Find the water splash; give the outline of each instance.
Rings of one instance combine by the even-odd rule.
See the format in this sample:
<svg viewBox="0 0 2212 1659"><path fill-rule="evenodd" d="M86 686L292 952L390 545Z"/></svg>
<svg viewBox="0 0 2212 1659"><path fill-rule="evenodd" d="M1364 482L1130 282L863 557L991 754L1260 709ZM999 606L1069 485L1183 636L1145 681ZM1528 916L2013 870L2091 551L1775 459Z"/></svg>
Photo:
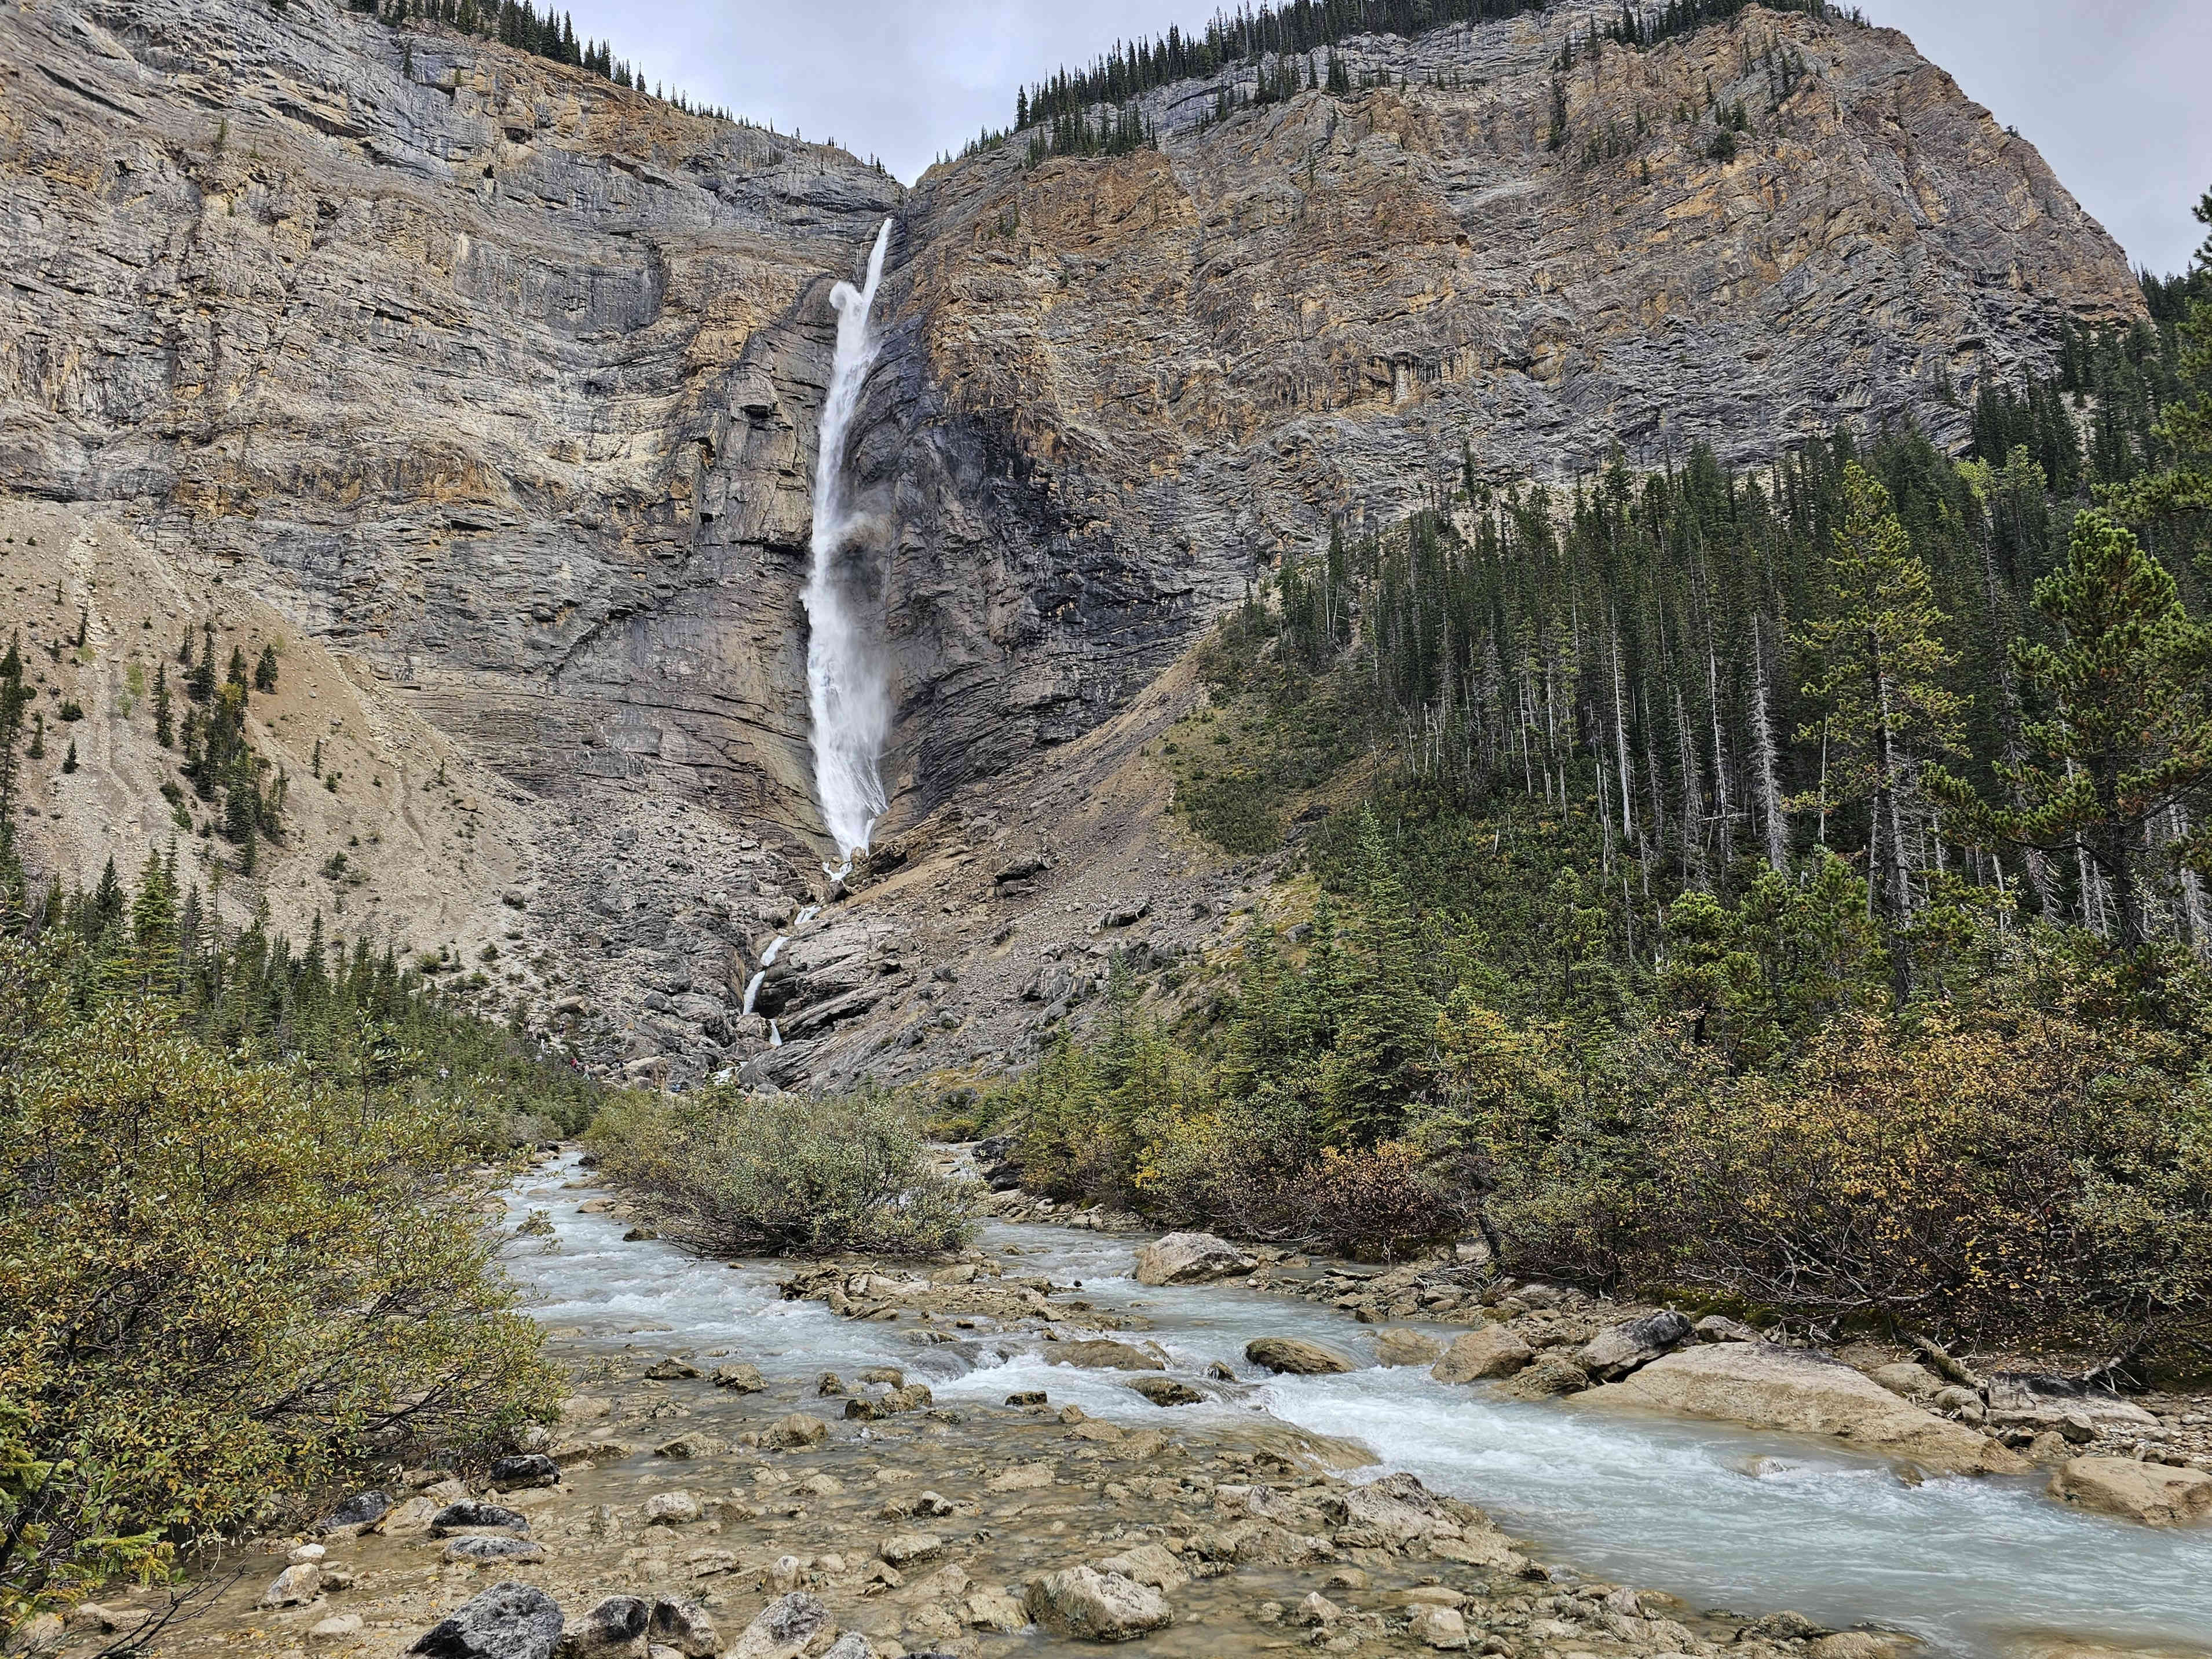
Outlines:
<svg viewBox="0 0 2212 1659"><path fill-rule="evenodd" d="M888 804L877 767L889 722L889 702L882 665L848 592L852 574L838 568L854 525L845 499L844 477L848 428L878 346L869 321L892 226L886 219L872 246L862 289L839 282L830 295L839 316L836 347L821 420L814 495L811 577L803 597L810 623L808 674L817 787L824 823L844 867L825 866L834 877L848 873L854 855L866 849L872 824Z"/></svg>

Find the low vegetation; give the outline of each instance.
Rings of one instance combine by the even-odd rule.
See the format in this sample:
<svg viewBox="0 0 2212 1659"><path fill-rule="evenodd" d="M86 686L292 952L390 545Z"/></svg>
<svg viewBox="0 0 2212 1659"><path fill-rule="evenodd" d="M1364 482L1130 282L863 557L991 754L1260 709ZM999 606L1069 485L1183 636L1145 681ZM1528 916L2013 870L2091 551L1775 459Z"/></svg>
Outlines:
<svg viewBox="0 0 2212 1659"><path fill-rule="evenodd" d="M328 953L319 934L304 951L255 927L226 937L169 864L155 860L131 893L109 872L94 892L30 894L12 880L0 947L0 1631L71 1603L112 1576L164 1577L179 1553L255 1522L272 1500L319 1488L367 1459L489 1453L556 1409L560 1387L496 1262L479 1212L486 1182L514 1140L579 1122L590 1106L582 1080L535 1060L514 1036L445 1009L433 989L366 946Z"/></svg>
<svg viewBox="0 0 2212 1659"><path fill-rule="evenodd" d="M635 1194L646 1214L664 1235L714 1255L821 1255L848 1249L894 1256L935 1255L959 1247L968 1237L970 1203L965 1188L928 1169L920 1120L908 1102L877 1089L829 1097L750 1094L735 1086L718 1086L675 1097L625 1097L600 1112L586 1137L604 1177Z"/></svg>

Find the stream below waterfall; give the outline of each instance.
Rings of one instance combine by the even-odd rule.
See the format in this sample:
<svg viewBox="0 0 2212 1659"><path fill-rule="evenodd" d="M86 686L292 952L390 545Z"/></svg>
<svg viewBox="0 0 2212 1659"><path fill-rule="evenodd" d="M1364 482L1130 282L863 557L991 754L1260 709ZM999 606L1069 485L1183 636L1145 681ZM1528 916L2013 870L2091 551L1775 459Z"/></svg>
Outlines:
<svg viewBox="0 0 2212 1659"><path fill-rule="evenodd" d="M2039 1635L2136 1645L2212 1641L2212 1528L2160 1531L2066 1510L2040 1495L2042 1478L1941 1478L1909 1486L1879 1462L1839 1455L1822 1443L1693 1423L1495 1399L1485 1389L1437 1384L1422 1367L1369 1368L1333 1377L1268 1377L1243 1359L1243 1346L1256 1335L1304 1336L1372 1362L1376 1332L1334 1309L1240 1286L1144 1287L1129 1277L1136 1240L1047 1226L986 1224L978 1245L1024 1273L1079 1282L1091 1304L1135 1316L1132 1329L1167 1349L1171 1376L1201 1380L1218 1361L1240 1379L1208 1403L1173 1410L1182 1428L1266 1413L1297 1427L1364 1444L1384 1470L1402 1469L1482 1507L1544 1556L1590 1573L1753 1614L1789 1607L1829 1625L1873 1621L1913 1630L1940 1650L1962 1655L2006 1654ZM507 1265L559 1350L615 1351L645 1341L672 1350L726 1348L779 1379L891 1363L927 1382L942 1406L997 1406L1011 1391L1039 1388L1102 1419L1158 1427L1166 1414L1127 1389L1122 1374L1048 1365L1036 1336L1015 1333L918 1346L910 1328L840 1318L819 1303L781 1300L779 1264L703 1261L665 1242L623 1242L626 1222L579 1209L590 1196L571 1157L527 1175L507 1194L512 1217L547 1211L555 1230L551 1249L511 1251Z"/></svg>

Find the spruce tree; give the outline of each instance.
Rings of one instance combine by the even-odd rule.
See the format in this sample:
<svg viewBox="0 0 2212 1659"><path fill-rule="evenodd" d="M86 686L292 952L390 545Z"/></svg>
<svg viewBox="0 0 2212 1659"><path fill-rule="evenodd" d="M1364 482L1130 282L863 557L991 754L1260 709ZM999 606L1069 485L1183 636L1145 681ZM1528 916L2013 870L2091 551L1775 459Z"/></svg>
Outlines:
<svg viewBox="0 0 2212 1659"><path fill-rule="evenodd" d="M1939 633L1947 620L1935 602L1929 569L1915 554L1886 488L1855 462L1845 471L1845 516L1834 533L1827 580L1827 615L1804 626L1796 641L1815 667L1804 694L1826 712L1825 720L1805 726L1802 739L1823 738L1837 759L1823 808L1837 801L1865 800L1870 811L1868 878L1871 902L1881 917L1891 954L1893 1000L1900 1008L1911 998L1911 969L1904 934L1914 907L1904 844L1905 794L1912 784L1916 762L1955 746L1964 702L1940 682L1952 661Z"/></svg>
<svg viewBox="0 0 2212 1659"><path fill-rule="evenodd" d="M2204 822L2212 787L2212 708L2205 692L2212 668L2212 629L2188 617L2170 572L2142 550L2135 537L2101 510L2077 515L2065 567L2035 585L2033 605L2057 634L2057 643L2014 641L2014 661L2032 699L2051 713L2022 730L2041 762L1997 767L2012 798L2005 805L1986 802L1964 781L1936 769L1929 781L1966 832L1984 843L2086 855L2112 898L2118 944L2131 951L2148 939L2142 898L2151 843L2162 835L2201 869L2212 852Z"/></svg>

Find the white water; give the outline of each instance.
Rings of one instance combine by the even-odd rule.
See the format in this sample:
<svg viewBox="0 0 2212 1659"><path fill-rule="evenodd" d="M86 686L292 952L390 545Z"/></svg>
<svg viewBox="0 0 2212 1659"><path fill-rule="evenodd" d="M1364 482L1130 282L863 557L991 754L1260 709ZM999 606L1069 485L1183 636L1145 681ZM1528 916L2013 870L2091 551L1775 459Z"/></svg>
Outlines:
<svg viewBox="0 0 2212 1659"><path fill-rule="evenodd" d="M1130 1243L1056 1228L990 1226L986 1248L1019 1247L1012 1270L1079 1281L1095 1305L1138 1310L1171 1355L1170 1372L1218 1397L1174 1413L1176 1421L1228 1420L1256 1411L1369 1446L1383 1462L1484 1506L1511 1532L1585 1572L1753 1614L1788 1607L1837 1626L1869 1620L1911 1628L1950 1655L2002 1655L2024 1636L2060 1633L2135 1643L2203 1641L2212 1630L2212 1531L2154 1531L2064 1510L2039 1495L2040 1480L1941 1479L1909 1488L1881 1463L1840 1455L1822 1442L1498 1399L1488 1391L1435 1384L1420 1368L1369 1369L1331 1378L1266 1378L1243 1360L1243 1344L1257 1334L1305 1335L1371 1361L1375 1333L1331 1309L1234 1287L1148 1289L1129 1279ZM896 1327L834 1317L819 1304L781 1301L774 1265L705 1263L662 1243L621 1242L623 1222L578 1213L565 1163L530 1176L510 1196L514 1216L538 1207L552 1212L558 1253L517 1255L510 1264L546 1322L582 1328L587 1342L611 1346L645 1338L676 1352L727 1347L787 1380L872 1364L894 1364L927 1379L941 1403L995 1406L1012 1390L1038 1387L1101 1418L1156 1425L1166 1419L1115 1374L1047 1365L1033 1337L992 1337L939 1346L910 1346ZM1241 1379L1231 1386L1206 1381L1207 1363L1219 1360Z"/></svg>
<svg viewBox="0 0 2212 1659"><path fill-rule="evenodd" d="M743 999L741 1015L749 1016L753 1013L756 997L766 976L766 969L764 966L750 978ZM773 949L764 961L773 963ZM782 941L779 939L776 942L779 945Z"/></svg>
<svg viewBox="0 0 2212 1659"><path fill-rule="evenodd" d="M811 572L803 596L810 623L808 673L817 787L825 825L844 866L831 874L848 873L853 855L866 848L872 823L887 805L878 764L889 720L888 696L881 664L850 592L855 572L840 568L854 523L845 501L844 477L848 428L878 345L869 322L891 228L887 219L873 245L861 289L839 282L830 297L840 315L836 350L820 425L811 535Z"/></svg>
<svg viewBox="0 0 2212 1659"><path fill-rule="evenodd" d="M770 1020L769 1029L769 1042L771 1048L781 1048L784 1044L777 1022Z"/></svg>

